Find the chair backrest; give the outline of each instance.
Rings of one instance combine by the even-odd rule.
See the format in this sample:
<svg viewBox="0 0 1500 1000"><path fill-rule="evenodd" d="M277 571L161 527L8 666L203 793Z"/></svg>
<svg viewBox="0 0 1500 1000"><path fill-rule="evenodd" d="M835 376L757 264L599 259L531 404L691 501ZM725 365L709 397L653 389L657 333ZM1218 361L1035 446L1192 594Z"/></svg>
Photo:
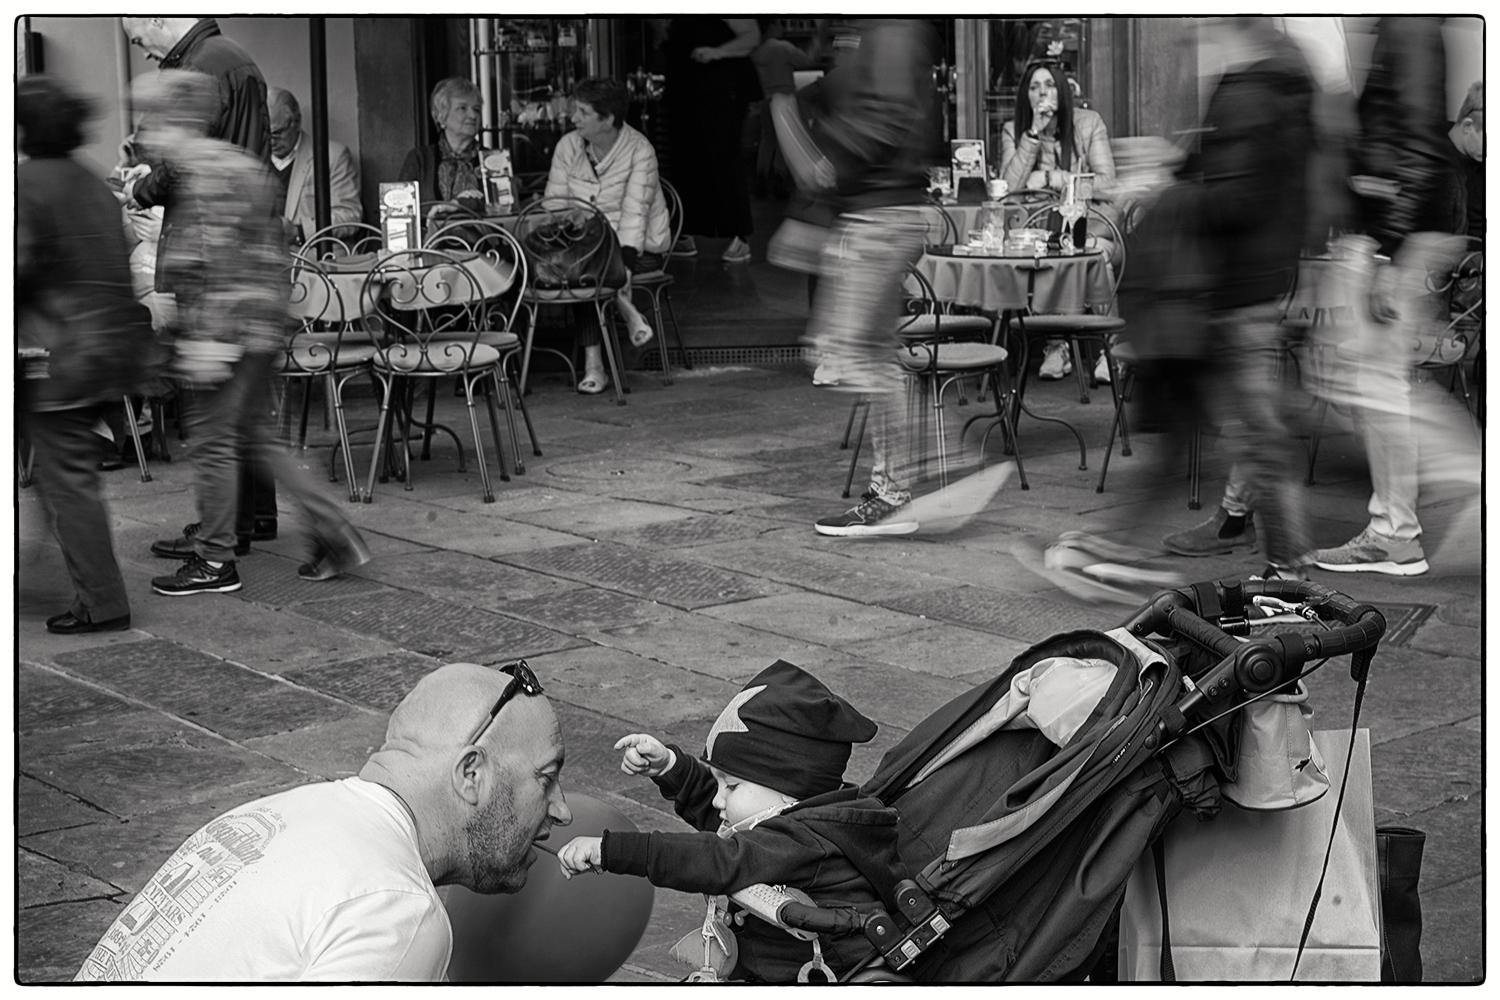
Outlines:
<svg viewBox="0 0 1500 1000"><path fill-rule="evenodd" d="M288 303L291 331L286 348L286 362L282 374L318 374L336 368L343 337L354 318L347 310L338 286L317 262L298 259L284 270L284 275L290 286Z"/></svg>
<svg viewBox="0 0 1500 1000"><path fill-rule="evenodd" d="M385 366L399 371L435 373L467 372L485 322L487 288L470 265L475 258L465 259L447 251L427 248L397 251L379 260L365 276L360 299L385 330L388 340L378 348L378 360Z"/></svg>
<svg viewBox="0 0 1500 1000"><path fill-rule="evenodd" d="M364 223L350 223L329 226L317 231L298 248L295 255L305 260L330 260L379 250L383 245L383 237L378 227Z"/></svg>
<svg viewBox="0 0 1500 1000"><path fill-rule="evenodd" d="M529 262L517 238L502 222L492 219L450 223L433 232L427 241L428 248L454 253L462 257L473 254L484 259L496 273L510 275L510 289L504 295L487 299L482 314L487 329L513 331L529 279Z"/></svg>
<svg viewBox="0 0 1500 1000"><path fill-rule="evenodd" d="M684 207L681 197L674 186L663 178L660 182L660 188L668 209L671 246L675 246L682 233L684 221Z"/></svg>
<svg viewBox="0 0 1500 1000"><path fill-rule="evenodd" d="M1092 204L1088 204L1086 210L1088 226L1096 237L1100 235L1098 229L1102 227L1113 245L1107 251L1106 262L1111 269L1112 296L1117 293L1124 276L1127 259L1127 249L1123 235L1118 225L1107 215ZM1026 226L1030 229L1058 208L1054 205L1035 210L1027 219Z"/></svg>
<svg viewBox="0 0 1500 1000"><path fill-rule="evenodd" d="M924 241L929 245L954 244L964 242L967 234L960 234L956 223L951 213L938 200L934 198L919 205L928 230Z"/></svg>

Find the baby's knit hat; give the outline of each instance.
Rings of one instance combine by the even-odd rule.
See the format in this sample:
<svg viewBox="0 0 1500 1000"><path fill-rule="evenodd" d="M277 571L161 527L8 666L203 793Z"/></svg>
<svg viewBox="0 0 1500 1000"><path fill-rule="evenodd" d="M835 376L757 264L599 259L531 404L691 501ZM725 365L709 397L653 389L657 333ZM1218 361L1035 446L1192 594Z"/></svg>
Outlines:
<svg viewBox="0 0 1500 1000"><path fill-rule="evenodd" d="M703 759L720 770L800 799L838 789L854 743L869 742L879 730L876 724L806 671L780 659L752 678L721 713L708 734Z"/></svg>

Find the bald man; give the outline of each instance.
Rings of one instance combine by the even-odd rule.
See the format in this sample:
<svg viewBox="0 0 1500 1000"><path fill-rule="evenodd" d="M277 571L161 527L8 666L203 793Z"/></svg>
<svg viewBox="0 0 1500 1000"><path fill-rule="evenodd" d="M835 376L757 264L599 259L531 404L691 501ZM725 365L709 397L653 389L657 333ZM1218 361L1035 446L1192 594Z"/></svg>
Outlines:
<svg viewBox="0 0 1500 1000"><path fill-rule="evenodd" d="M533 845L572 820L559 781L565 751L557 720L524 660L498 669L469 663L447 664L422 679L391 714L384 743L355 778L305 785L245 804L211 821L185 841L113 923L77 974L76 980L223 981L444 981L453 942L449 920L435 887L454 883L482 893L514 893L523 887L537 855Z"/></svg>

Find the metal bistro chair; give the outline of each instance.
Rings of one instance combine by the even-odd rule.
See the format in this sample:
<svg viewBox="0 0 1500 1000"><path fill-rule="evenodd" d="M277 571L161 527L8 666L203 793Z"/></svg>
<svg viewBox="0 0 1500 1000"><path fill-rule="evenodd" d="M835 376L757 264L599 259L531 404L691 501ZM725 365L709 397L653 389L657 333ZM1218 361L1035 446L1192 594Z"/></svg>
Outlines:
<svg viewBox="0 0 1500 1000"><path fill-rule="evenodd" d="M327 226L308 237L301 246L296 249L295 256L305 260L322 261L377 251L383 249L383 236L378 227L363 223L349 223Z"/></svg>
<svg viewBox="0 0 1500 1000"><path fill-rule="evenodd" d="M385 458L381 449L393 418L400 423L405 489L412 490L410 440L412 428L411 399L415 381L457 376L464 390L486 503L494 501L475 405L474 385L488 376L500 392L501 350L479 342L483 331L486 290L469 266L453 255L437 249L399 250L380 261L366 276L361 295L365 310L372 311L393 340L377 346L371 369L382 390L381 408L364 499L372 503L375 479ZM502 481L508 481L493 396L486 398ZM458 449L459 471L464 471L463 448L452 429L428 421L423 430L441 429L452 437ZM401 403L393 414L392 399L400 388Z"/></svg>
<svg viewBox="0 0 1500 1000"><path fill-rule="evenodd" d="M1052 339L1066 339L1069 344L1080 394L1079 403L1089 404L1088 383L1091 376L1086 373L1082 343L1087 342L1096 344L1105 356L1111 372L1111 385L1115 380L1113 363L1110 359L1112 340L1126 326L1123 319L1108 312L1114 308L1115 296L1125 272L1126 250L1123 234L1113 221L1090 204L1086 216L1090 227L1100 225L1107 231L1116 248L1117 262L1110 262L1113 272L1110 306L1103 312L1093 313L1029 315L1021 319L1025 331ZM1048 207L1034 212L1026 221L1030 228L1056 208Z"/></svg>
<svg viewBox="0 0 1500 1000"><path fill-rule="evenodd" d="M360 499L343 402L343 389L350 379L369 372L377 349L364 335L357 339L348 337L355 320L334 283L317 263L303 258L287 269L290 286L289 310L293 325L292 335L276 367L276 376L288 385L282 400L290 395L290 384L300 381L303 386L301 414L296 443L299 451L305 450L309 407L313 383L321 381L333 410L339 440L334 451L342 450L350 503ZM330 481L337 481L337 458L331 454L329 463ZM285 417L288 407L278 405L278 421Z"/></svg>
<svg viewBox="0 0 1500 1000"><path fill-rule="evenodd" d="M532 282L522 291L521 304L528 316L521 363L520 390L525 393L534 344L538 309L544 306L573 305L594 310L599 324L602 343L617 404L625 405L624 393L630 390L624 384L619 358L619 344L606 308L616 297L618 289L599 285L560 285L538 278L534 261L532 265ZM531 228L555 224L583 229L594 219L608 229L609 223L597 207L581 199L565 196L538 198L523 209L516 223L516 232L523 248ZM576 385L576 368L568 355L551 348L540 348L564 359Z"/></svg>
<svg viewBox="0 0 1500 1000"><path fill-rule="evenodd" d="M1009 351L995 344L958 340L959 331L950 331L930 283L916 268L908 268L907 280L917 285L916 310L898 319L896 358L917 393L908 392L908 422L918 429L909 439L922 453L916 465L925 466L926 419L925 408L927 398L932 400L936 431L940 486L947 487L948 473L944 397L949 388L967 378L988 375L994 397L997 419L1015 457L1022 490L1028 489L1010 404L1009 376L1005 366ZM866 421L861 418L843 494L850 495ZM988 438L988 429L980 446L981 465ZM868 417L869 400L861 400L855 406L863 405Z"/></svg>
<svg viewBox="0 0 1500 1000"><path fill-rule="evenodd" d="M631 290L644 292L650 299L660 353L664 386L672 384L662 307L664 302L684 368L690 370L692 366L688 358L671 300L670 289L676 280L664 268L631 276ZM675 188L665 180L661 180L660 187L668 208L670 223L670 247L675 245L681 234L684 220L683 204Z"/></svg>
<svg viewBox="0 0 1500 1000"><path fill-rule="evenodd" d="M521 340L515 331L524 292L529 286L529 273L526 255L515 235L501 223L491 218L464 222L452 222L433 231L426 239L427 247L458 254L472 253L481 258L497 273L511 275L510 289L500 297L487 299L479 316L482 324L478 342L501 352L501 376L506 388L505 404L512 439L516 473L524 474L519 441L516 436L512 409L519 409L531 443L534 457L543 455L522 395L507 364L519 358ZM483 386L487 397L492 389L487 381ZM428 424L432 419L430 390ZM426 452L430 431L424 441L424 459ZM462 331L450 335L463 338Z"/></svg>

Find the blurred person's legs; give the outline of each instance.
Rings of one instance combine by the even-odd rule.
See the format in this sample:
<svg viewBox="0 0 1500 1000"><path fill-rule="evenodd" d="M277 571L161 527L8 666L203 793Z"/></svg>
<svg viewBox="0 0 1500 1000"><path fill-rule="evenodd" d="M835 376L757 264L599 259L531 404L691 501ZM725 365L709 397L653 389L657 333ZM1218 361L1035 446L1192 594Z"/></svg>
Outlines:
<svg viewBox="0 0 1500 1000"><path fill-rule="evenodd" d="M1216 333L1217 361L1211 396L1226 444L1234 460L1223 504L1211 519L1186 532L1164 538L1163 545L1180 554L1197 555L1226 550L1222 544L1237 536L1242 547L1253 548L1256 540L1248 527L1250 512L1258 510L1270 565L1289 570L1306 562L1309 548L1306 511L1295 450L1286 425L1284 390L1276 377L1279 344L1277 330L1280 311L1277 303L1263 303L1216 313L1211 324Z"/></svg>
<svg viewBox="0 0 1500 1000"><path fill-rule="evenodd" d="M130 611L125 585L113 552L109 515L101 495L96 434L92 430L104 410L103 405L27 414L25 418L29 438L34 448L36 484L47 510L75 591L75 598L69 610L48 620L47 630L63 634L126 629L130 624Z"/></svg>
<svg viewBox="0 0 1500 1000"><path fill-rule="evenodd" d="M1417 233L1407 238L1392 265L1376 270L1368 258L1374 243L1363 237L1348 241L1344 270L1355 334L1343 349L1353 364L1337 382L1339 400L1355 402L1358 429L1365 445L1372 486L1368 525L1346 544L1314 553L1318 567L1337 572L1379 572L1391 575L1420 575L1429 569L1420 540L1422 528L1416 512L1419 495L1418 464L1422 457L1413 421L1411 373L1414 363L1424 355L1422 348L1441 328L1446 312L1447 296L1429 291L1428 276L1452 266L1462 245L1460 238L1433 233ZM1397 318L1383 324L1369 316L1368 295L1375 281L1381 281Z"/></svg>
<svg viewBox="0 0 1500 1000"><path fill-rule="evenodd" d="M908 439L904 401L905 378L893 355L897 345L893 330L900 306L905 269L922 253L925 229L920 219L899 206L843 215L824 251L824 267L809 333L820 356L833 359L838 366L841 389L866 395L871 405L868 420L873 462L870 482L861 503L843 514L818 520L815 527L819 533L843 536L912 533L918 523L902 517L902 509L910 503Z"/></svg>

